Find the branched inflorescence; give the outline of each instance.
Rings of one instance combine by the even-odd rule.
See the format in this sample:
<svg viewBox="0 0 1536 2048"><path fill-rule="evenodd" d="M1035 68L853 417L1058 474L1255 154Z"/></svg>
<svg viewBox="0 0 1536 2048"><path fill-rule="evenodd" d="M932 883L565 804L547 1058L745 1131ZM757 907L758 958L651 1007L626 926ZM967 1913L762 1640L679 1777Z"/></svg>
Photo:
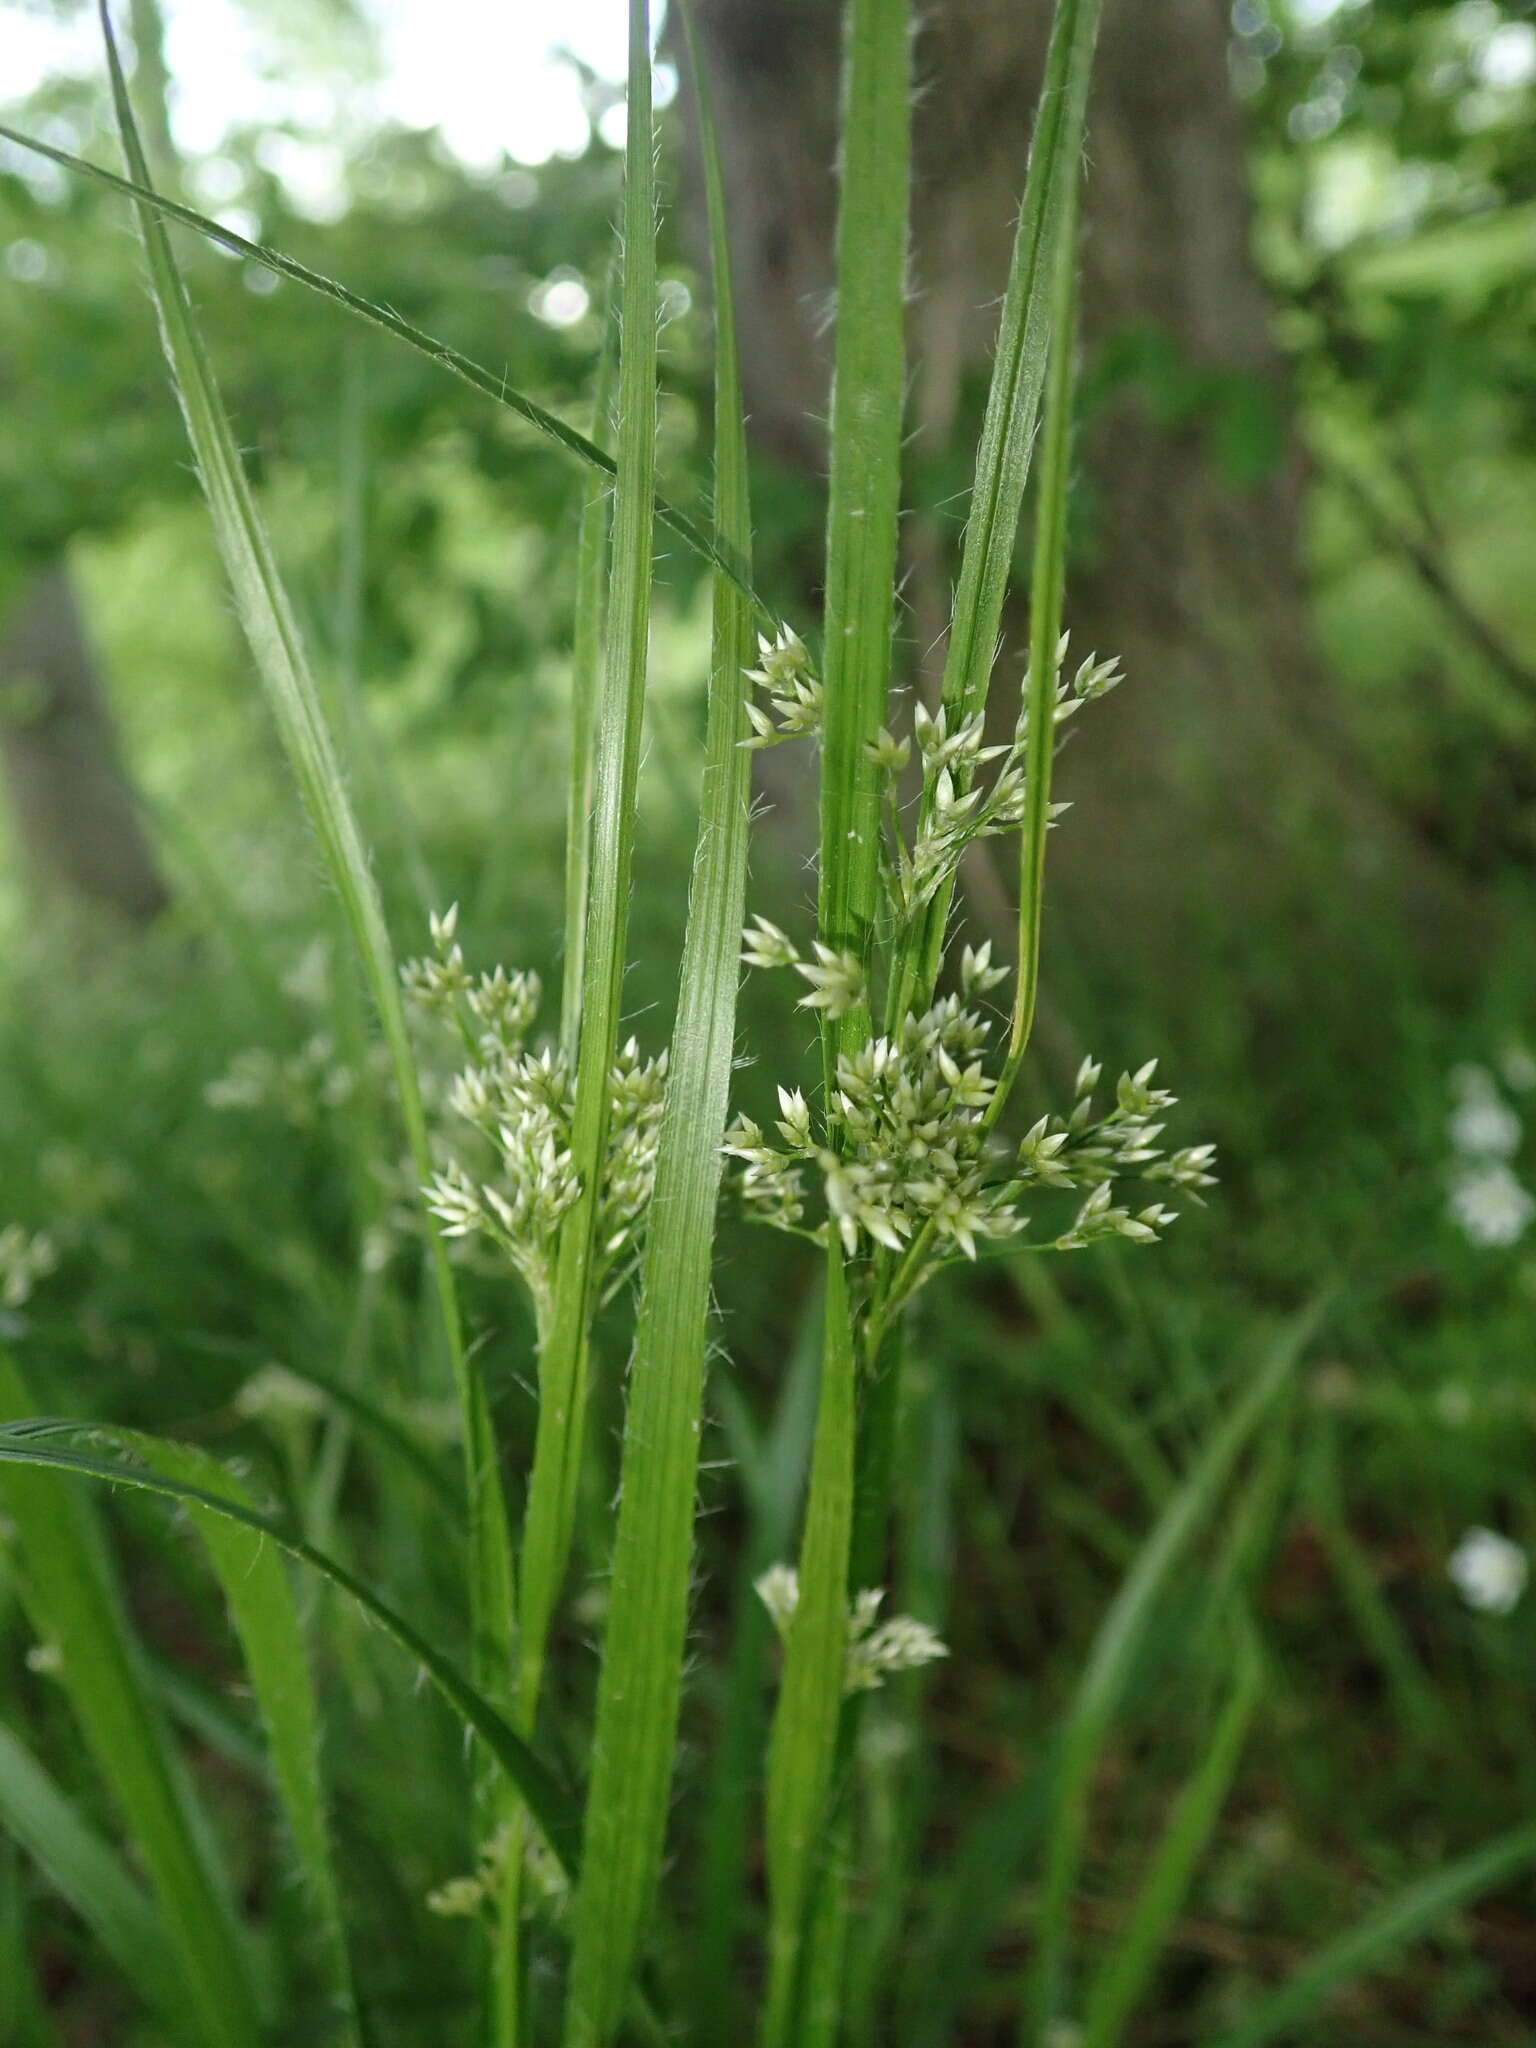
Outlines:
<svg viewBox="0 0 1536 2048"><path fill-rule="evenodd" d="M456 914L452 911L432 919L433 955L407 963L401 972L406 992L417 1007L456 1028L469 1058L447 1089L447 1108L482 1141L465 1155L448 1139L446 1162L427 1187L428 1204L449 1237L483 1237L504 1251L524 1281L542 1323L552 1302L556 1233L580 1190L570 1151L575 1084L567 1058L548 1043L536 1049L528 1043L542 992L538 975L502 969L471 976L455 938ZM594 1284L600 1295L616 1286L634 1265L652 1188L667 1065L666 1052L646 1062L633 1038L619 1052L611 1069L605 1166L595 1232Z"/></svg>
<svg viewBox="0 0 1536 2048"><path fill-rule="evenodd" d="M948 1656L948 1648L932 1627L909 1616L894 1616L880 1622L879 1612L884 1600L884 1589L872 1588L859 1592L850 1603L846 1627L844 1690L848 1694L877 1690L890 1675L919 1668ZM785 1638L800 1601L799 1575L793 1567L781 1563L771 1567L754 1582L756 1591L781 1638Z"/></svg>
<svg viewBox="0 0 1536 2048"><path fill-rule="evenodd" d="M832 1086L816 1111L800 1091L781 1088L774 1136L743 1115L726 1134L736 1187L749 1215L827 1244L835 1234L848 1258L875 1261L880 1277L865 1293L875 1316L900 1307L933 1271L958 1258L975 1259L984 1243L1068 1251L1111 1236L1143 1243L1156 1240L1176 1214L1162 1197L1212 1185L1213 1146L1164 1147L1162 1119L1175 1097L1155 1085L1156 1061L1122 1075L1107 1102L1099 1097L1100 1066L1083 1061L1068 1114L1043 1116L1020 1142L1005 1142L996 1128L1015 1067L994 1049L995 1019L981 1005L1009 976L985 946L963 948L955 991L888 1021L887 1030L837 1060ZM911 840L903 830L896 785L911 756L911 742L884 731L868 751L885 778L888 833L883 869L890 919L890 958L899 959L937 893L953 882L962 854L977 838L1019 828L1024 815L1028 712L1022 713L1009 744L985 745L980 715L955 723L919 707L913 727L924 778ZM870 999L868 964L817 940L805 951L780 927L759 916L744 934L743 960L752 967L791 970L809 985L799 1005L839 1018ZM802 641L786 628L775 641L760 641L762 664L750 676L769 693L775 719L753 706L756 745L815 732L821 697ZM1119 664L1090 657L1066 677L1064 635L1057 649L1056 726L1120 682ZM1078 1196L1043 1235L1027 1236L1040 1197ZM1142 1200L1116 1200L1123 1182L1144 1184Z"/></svg>

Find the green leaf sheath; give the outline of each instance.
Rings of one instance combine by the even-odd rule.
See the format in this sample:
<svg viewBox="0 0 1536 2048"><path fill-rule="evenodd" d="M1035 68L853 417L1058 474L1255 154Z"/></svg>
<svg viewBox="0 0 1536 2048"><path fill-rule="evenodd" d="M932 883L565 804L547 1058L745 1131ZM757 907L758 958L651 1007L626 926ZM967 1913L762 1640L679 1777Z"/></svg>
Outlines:
<svg viewBox="0 0 1536 2048"><path fill-rule="evenodd" d="M752 657L752 610L731 580L717 573L703 787L676 1022L632 1359L606 1637L599 1689L566 2025L569 2048L611 2041L661 1866L676 1738L689 1597L714 1231L731 1072L746 878L751 756L744 748L744 673ZM716 302L716 506L722 540L735 556L747 560L750 538L747 468L721 180L703 92L700 101Z"/></svg>

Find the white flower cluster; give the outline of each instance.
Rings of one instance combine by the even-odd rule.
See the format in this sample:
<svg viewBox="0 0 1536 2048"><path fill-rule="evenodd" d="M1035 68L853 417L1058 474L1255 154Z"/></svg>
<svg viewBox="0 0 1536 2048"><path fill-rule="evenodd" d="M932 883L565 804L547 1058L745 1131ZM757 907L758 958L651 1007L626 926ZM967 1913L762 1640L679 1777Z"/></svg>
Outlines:
<svg viewBox="0 0 1536 2048"><path fill-rule="evenodd" d="M45 1232L30 1233L14 1222L0 1229L0 1307L19 1308L29 1300L38 1282L53 1272L59 1263L59 1254L55 1241Z"/></svg>
<svg viewBox="0 0 1536 2048"><path fill-rule="evenodd" d="M885 1596L882 1589L868 1589L859 1593L851 1604L848 1617L844 1689L847 1694L875 1690L893 1673L919 1668L949 1655L948 1648L929 1625L903 1615L879 1622L879 1610ZM798 1573L785 1563L770 1567L754 1585L781 1638L785 1638L799 1601Z"/></svg>
<svg viewBox="0 0 1536 2048"><path fill-rule="evenodd" d="M1028 679L1011 743L984 745L982 713L956 723L952 731L946 710L931 713L920 704L914 713L914 732L923 767L923 798L911 848L898 829L891 834L886 871L887 890L898 914L909 920L923 910L940 887L953 877L966 847L977 839L1017 829L1024 819L1025 763L1029 735ZM1092 653L1069 679L1062 671L1069 637L1063 633L1056 651L1054 726L1058 728L1085 704L1105 695L1124 679L1117 659L1102 661ZM883 730L868 752L893 783L909 757L908 743ZM1001 759L989 787L973 782L980 766ZM1052 821L1066 811L1066 804L1054 804L1048 813Z"/></svg>
<svg viewBox="0 0 1536 2048"><path fill-rule="evenodd" d="M1453 1155L1449 1213L1473 1245L1490 1248L1510 1245L1519 1239L1536 1216L1536 1201L1510 1165L1523 1137L1522 1121L1501 1091L1495 1076L1485 1067L1470 1064L1458 1067L1451 1076L1455 1100L1447 1131ZM1512 1071L1517 1077L1525 1072L1524 1064L1514 1063ZM1510 1078L1512 1055L1506 1058L1506 1078Z"/></svg>
<svg viewBox="0 0 1536 2048"><path fill-rule="evenodd" d="M496 1903L513 1836L510 1824L503 1824L480 1850L473 1873L452 1877L429 1892L425 1902L429 1911L442 1917L476 1917ZM537 1830L529 1827L523 1833L523 1862L536 1896L559 1917L567 1900L568 1884L557 1858Z"/></svg>
<svg viewBox="0 0 1536 2048"><path fill-rule="evenodd" d="M746 672L748 680L758 685L768 696L771 709L767 710L749 700L746 708L754 733L744 744L753 749L777 744L784 740L816 735L821 728L823 709L823 686L812 670L809 654L797 632L785 624L773 640L759 634L759 666Z"/></svg>
<svg viewBox="0 0 1536 2048"><path fill-rule="evenodd" d="M809 993L800 999L799 1007L823 1010L833 1019L846 1015L866 999L867 987L862 964L851 954L837 950L815 940L812 959L806 961L783 929L759 915L743 934L742 964L767 968L790 966L809 984Z"/></svg>
<svg viewBox="0 0 1536 2048"><path fill-rule="evenodd" d="M575 1079L564 1056L549 1045L533 1051L525 1042L538 1012L541 989L537 975L501 969L472 977L454 940L455 912L432 920L435 957L408 962L401 972L407 992L421 1006L453 1021L472 1056L447 1089L447 1106L482 1137L487 1159L467 1162L453 1153L426 1188L429 1207L451 1237L483 1236L506 1253L523 1279L542 1318L551 1304L556 1232L580 1190L570 1150ZM599 1291L633 1260L651 1194L667 1067L666 1054L645 1062L632 1038L619 1053L611 1070L605 1169L595 1232L595 1284Z"/></svg>
<svg viewBox="0 0 1536 2048"><path fill-rule="evenodd" d="M1512 1540L1485 1527L1475 1526L1466 1531L1448 1561L1448 1573L1467 1605L1477 1611L1503 1616L1513 1610L1523 1595L1530 1572L1526 1552Z"/></svg>
<svg viewBox="0 0 1536 2048"><path fill-rule="evenodd" d="M1042 1118L1014 1149L993 1137L990 1114L998 1081L984 1063L994 1026L965 1000L980 995L1002 978L986 947L964 950L960 993L943 997L924 1013L840 1060L820 1132L801 1091L779 1090L778 1143L771 1143L756 1122L740 1117L726 1135L727 1152L742 1164L735 1178L746 1207L758 1219L826 1241L834 1229L850 1258L877 1246L918 1259L907 1290L954 1256L977 1257L978 1239L1014 1239L1028 1226L1019 1201L1037 1194L1076 1189L1087 1194L1073 1222L1046 1243L1065 1251L1112 1235L1143 1243L1155 1240L1176 1213L1157 1201L1134 1211L1113 1201L1114 1182L1129 1177L1192 1193L1212 1184L1213 1146L1163 1150L1161 1116L1175 1098L1153 1085L1155 1061L1121 1077L1111 1106L1095 1108L1100 1067L1086 1060L1079 1071L1070 1115ZM806 1225L807 1177L820 1179L826 1217Z"/></svg>
<svg viewBox="0 0 1536 2048"><path fill-rule="evenodd" d="M325 1397L315 1385L278 1363L269 1361L248 1378L236 1392L233 1404L236 1412L245 1419L267 1422L280 1427L298 1426L317 1418L325 1409Z"/></svg>

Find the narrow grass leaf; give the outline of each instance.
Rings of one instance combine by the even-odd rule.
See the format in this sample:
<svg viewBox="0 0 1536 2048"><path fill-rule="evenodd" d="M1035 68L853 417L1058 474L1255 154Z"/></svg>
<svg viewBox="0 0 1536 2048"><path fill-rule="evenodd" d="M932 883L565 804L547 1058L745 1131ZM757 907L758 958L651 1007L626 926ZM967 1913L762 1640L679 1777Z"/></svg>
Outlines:
<svg viewBox="0 0 1536 2048"><path fill-rule="evenodd" d="M444 1697L469 1732L480 1738L524 1801L567 1874L575 1876L578 1817L566 1790L507 1722L497 1706L405 1620L350 1571L269 1516L239 1501L118 1456L71 1447L79 1441L118 1445L119 1433L65 1419L29 1417L0 1423L0 1466L45 1468L46 1472L83 1477L108 1485L128 1487L219 1515L252 1533L251 1556L266 1542L326 1579L383 1631ZM11 1473L5 1480L8 1496L18 1477Z"/></svg>
<svg viewBox="0 0 1536 2048"><path fill-rule="evenodd" d="M615 459L595 442L509 383L505 376L475 362L450 345L416 327L386 305L376 303L272 247L249 241L227 226L160 193L145 178L121 176L74 154L0 123L0 138L133 200L162 219L188 227L219 246L332 301L365 322L402 341L484 397L509 410L570 455L612 480L616 474ZM656 515L692 552L737 583L765 619L768 612L749 584L743 566L721 552L704 527L664 497L656 498Z"/></svg>
<svg viewBox="0 0 1536 2048"><path fill-rule="evenodd" d="M1118 1944L1089 1991L1083 2031L1083 2048L1115 2048L1151 1979L1198 1864L1217 1825L1260 1693L1261 1661L1250 1633L1241 1634L1231 1692L1195 1772L1183 1789Z"/></svg>
<svg viewBox="0 0 1536 2048"><path fill-rule="evenodd" d="M885 720L891 672L905 377L904 311L907 263L911 85L910 24L905 0L851 0L847 14L843 78L842 171L837 232L837 318L832 390L827 551L818 919L823 942L870 965L870 942L879 892L881 773L869 752ZM862 1005L824 1031L829 1086L837 1049L853 1049L868 1029L868 1007Z"/></svg>
<svg viewBox="0 0 1536 2048"><path fill-rule="evenodd" d="M83 1921L135 1991L168 2028L173 2039L192 2048L198 2037L189 2025L187 1987L153 1902L127 1870L116 1851L95 1832L74 1803L16 1736L0 1724L0 1824L37 1864L50 1884Z"/></svg>
<svg viewBox="0 0 1536 2048"><path fill-rule="evenodd" d="M1098 1760L1132 1665L1172 1569L1212 1509L1237 1458L1286 1385L1322 1311L1316 1305L1295 1318L1273 1346L1235 1405L1208 1439L1197 1460L1171 1496L1119 1590L1098 1633L1062 1728L1060 1761L1054 1779L1032 1981L1021 2040L1033 2044L1062 2016L1071 1902L1083 1851L1089 1791Z"/></svg>
<svg viewBox="0 0 1536 2048"><path fill-rule="evenodd" d="M1047 368L1056 251L1068 227L1083 151L1088 90L1102 0L1057 0L1030 150L970 503L960 571L946 650L941 696L952 728L986 704ZM931 989L936 979L952 891L948 884L939 891L927 913L919 967L921 990Z"/></svg>
<svg viewBox="0 0 1536 2048"><path fill-rule="evenodd" d="M0 1502L15 1528L27 1601L36 1625L61 1652L64 1687L93 1759L128 1827L154 1892L186 1986L189 2010L202 2037L238 2048L254 2048L259 2031L249 1958L209 1828L164 1725L89 1503L50 1474L16 1469L0 1476ZM17 1367L0 1354L0 1435L9 1438L32 1405Z"/></svg>
<svg viewBox="0 0 1536 2048"><path fill-rule="evenodd" d="M729 579L717 574L702 795L680 985L630 1376L608 1618L600 1680L566 2023L568 2048L608 2042L616 2029L663 1853L685 1651L713 1247L731 1069L746 879L751 757L745 748L744 675L752 656L752 610ZM716 515L724 544L743 561L751 544L747 467L722 185L697 54L694 66L708 195L716 311L715 411Z"/></svg>
<svg viewBox="0 0 1536 2048"><path fill-rule="evenodd" d="M575 572L575 618L571 668L571 762L568 789L565 861L564 954L560 1021L562 1049L573 1064L578 1052L590 869L595 730L603 651L611 488L607 478L589 484L579 524ZM593 399L593 437L596 442L607 430L617 363L618 328L610 291L605 294L606 319Z"/></svg>
<svg viewBox="0 0 1536 2048"><path fill-rule="evenodd" d="M1024 803L1021 838L1017 980L1006 1063L999 1098L1006 1096L1022 1061L1032 1031L1038 991L1046 847L1055 745L1056 652L1061 632L1065 581L1077 303L1076 178L1067 175L1052 278L1050 359L1045 402L1044 444L1032 565Z"/></svg>
<svg viewBox="0 0 1536 2048"><path fill-rule="evenodd" d="M1324 1949L1214 2042L1211 2048L1259 2048L1279 2038L1300 2038L1291 2031L1308 2021L1334 1992L1378 1969L1406 1945L1497 1884L1536 1863L1536 1823L1527 1822L1406 1888Z"/></svg>
<svg viewBox="0 0 1536 2048"><path fill-rule="evenodd" d="M360 2041L357 2006L331 1849L320 1761L321 1732L307 1646L285 1567L277 1548L252 1539L250 1530L193 1501L188 1510L224 1592L267 1741L268 1752L303 1881L306 1913L331 2006L330 2032L352 2048ZM221 1464L198 1448L131 1433L121 1439L125 1448L167 1477L252 1507L244 1488Z"/></svg>
<svg viewBox="0 0 1536 2048"><path fill-rule="evenodd" d="M371 868L353 815L308 661L161 218L146 201L137 208L163 345L245 635L331 881L337 893L380 1021L417 1181L424 1186L433 1171L424 1111L391 945ZM480 1684L505 1693L513 1629L510 1543L494 1439L482 1384L465 1356L452 1273L442 1241L429 1217L429 1255L439 1316L459 1404L469 1506L473 1669ZM100 9L120 137L129 170L138 186L151 185L104 0Z"/></svg>
<svg viewBox="0 0 1536 2048"><path fill-rule="evenodd" d="M538 1420L524 1536L518 1698L523 1727L529 1729L538 1698L549 1629L568 1561L585 1431L595 1221L602 1194L611 1075L622 1003L649 631L652 564L657 365L655 187L648 4L630 0L616 482L609 605L595 767L582 998L570 1151L579 1192L562 1225L549 1333L540 1358Z"/></svg>

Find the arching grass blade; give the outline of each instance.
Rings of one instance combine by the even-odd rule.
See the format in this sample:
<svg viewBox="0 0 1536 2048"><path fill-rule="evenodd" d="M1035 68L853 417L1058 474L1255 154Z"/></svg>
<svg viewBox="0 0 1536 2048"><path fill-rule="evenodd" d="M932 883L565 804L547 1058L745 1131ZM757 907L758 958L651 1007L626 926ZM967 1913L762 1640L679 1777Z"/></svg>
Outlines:
<svg viewBox="0 0 1536 2048"><path fill-rule="evenodd" d="M382 908L303 646L161 218L151 204L140 202L138 212L164 350L195 456L220 552L263 689L360 960L387 1047L398 1103L418 1183L424 1186L432 1172L423 1102ZM482 1687L507 1696L513 1625L510 1543L494 1439L482 1384L465 1355L452 1273L441 1237L428 1217L429 1255L439 1318L459 1404L468 1497L473 1669ZM100 9L119 131L127 165L137 185L151 185L106 6Z"/></svg>
<svg viewBox="0 0 1536 2048"><path fill-rule="evenodd" d="M1035 2044L1063 2014L1071 1900L1080 1867L1092 1779L1132 1664L1173 1567L1212 1508L1236 1460L1284 1388L1320 1316L1316 1306L1295 1319L1280 1336L1230 1412L1223 1419L1164 1508L1102 1623L1061 1731L1061 1752L1054 1777L1036 1945L1020 2043Z"/></svg>
<svg viewBox="0 0 1536 2048"><path fill-rule="evenodd" d="M222 223L168 197L137 176L124 177L35 137L0 123L0 138L133 200L162 219L185 226L232 253L327 298L361 320L407 344L485 398L510 411L577 460L613 479L616 474L615 459L588 437L496 373L410 323L388 306L376 303L280 251L246 239ZM656 498L656 516L696 555L737 582L764 618L767 611L750 587L743 565L720 553L715 542L698 522L664 497Z"/></svg>
<svg viewBox="0 0 1536 2048"><path fill-rule="evenodd" d="M1236 2025L1212 2043L1212 2048L1261 2048L1272 2041L1303 2038L1294 2031L1308 2022L1335 1991L1382 1966L1407 1944L1497 1884L1536 1863L1536 1823L1525 1823L1409 1886L1295 1972Z"/></svg>
<svg viewBox="0 0 1536 2048"><path fill-rule="evenodd" d="M1250 1632L1240 1634L1232 1689L1198 1766L1181 1793L1116 1948L1089 1990L1083 2030L1083 2048L1116 2048L1153 1973L1197 1865L1218 1822L1259 1697L1262 1666Z"/></svg>
<svg viewBox="0 0 1536 2048"><path fill-rule="evenodd" d="M529 1809L567 1874L575 1875L578 1816L564 1787L509 1725L497 1707L411 1625L350 1571L275 1520L241 1501L119 1457L71 1447L78 1442L122 1443L119 1433L65 1419L36 1417L0 1423L0 1466L33 1467L160 1496L184 1506L203 1508L251 1532L253 1556L261 1543L271 1543L295 1561L319 1573L380 1628L439 1691L470 1732L482 1740Z"/></svg>
<svg viewBox="0 0 1536 2048"><path fill-rule="evenodd" d="M53 1475L12 1468L0 1471L0 1503L14 1526L27 1601L37 1627L60 1651L65 1689L93 1760L125 1822L154 1891L185 1986L189 2012L200 2035L239 2048L255 2048L260 2033L250 1960L210 1829L163 1722L89 1503ZM9 1440L31 1404L17 1367L0 1354L0 1435Z"/></svg>
<svg viewBox="0 0 1536 2048"><path fill-rule="evenodd" d="M331 2007L330 2028L335 2040L354 2048L361 2040L342 1906L333 1865L320 1761L321 1731L306 1642L282 1557L274 1546L253 1543L249 1530L194 1501L187 1506L225 1595L263 1727L272 1768L302 1878L306 1913ZM197 1448L132 1434L124 1438L125 1447L168 1477L252 1506L242 1486L217 1461Z"/></svg>

